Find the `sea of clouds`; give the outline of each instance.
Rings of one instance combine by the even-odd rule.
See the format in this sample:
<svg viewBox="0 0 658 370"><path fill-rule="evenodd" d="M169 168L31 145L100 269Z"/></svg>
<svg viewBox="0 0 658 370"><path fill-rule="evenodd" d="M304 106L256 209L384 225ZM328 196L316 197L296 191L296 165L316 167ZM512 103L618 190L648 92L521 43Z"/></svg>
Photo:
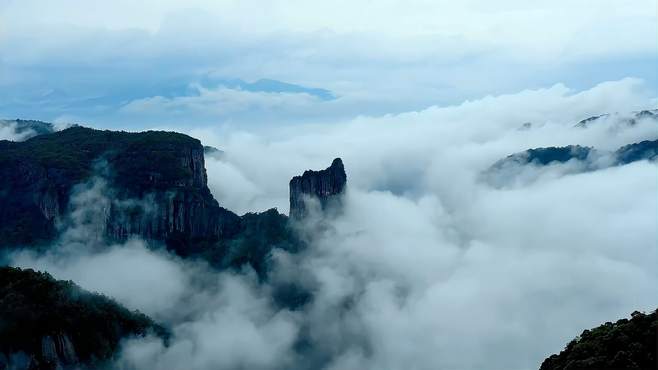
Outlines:
<svg viewBox="0 0 658 370"><path fill-rule="evenodd" d="M153 337L127 340L116 366L122 369L491 369L510 370L537 369L544 358L560 350L582 330L629 315L633 310L652 310L658 306L657 230L658 176L655 163L645 161L579 174L552 165L537 181L494 188L481 181L480 174L500 158L530 148L576 144L610 151L629 143L658 138L655 121L641 121L631 127L616 119L603 120L585 129L572 127L580 120L596 114L655 108L658 102L638 79L605 82L585 91L574 91L563 85L464 102L459 105L378 117L360 117L326 126L298 125L260 132L187 127L184 131L224 151L220 158L206 158L210 189L221 205L240 213L277 207L282 213L288 210L288 180L306 169L324 169L335 156L343 159L349 179L342 212L324 219L325 227L309 229L313 236L308 249L295 255L275 250L270 280L262 284L248 267L240 273L213 271L201 263L182 260L160 250L150 250L142 240L131 240L125 244L97 247L95 212L101 212L107 184L97 178L77 188L72 201L80 211L67 222L55 252L44 255L23 252L12 256L13 265L46 270L59 279L71 279L86 289L101 292L170 326L174 335L169 347ZM313 301L297 310L279 308L272 300L272 283L294 281L313 292ZM528 121L531 129L519 129Z"/></svg>

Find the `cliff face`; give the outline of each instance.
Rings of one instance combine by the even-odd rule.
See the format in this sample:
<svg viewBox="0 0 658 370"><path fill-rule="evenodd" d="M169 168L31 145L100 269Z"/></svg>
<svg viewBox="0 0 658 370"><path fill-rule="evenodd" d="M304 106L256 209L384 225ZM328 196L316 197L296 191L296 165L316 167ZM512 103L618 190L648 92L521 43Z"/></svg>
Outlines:
<svg viewBox="0 0 658 370"><path fill-rule="evenodd" d="M113 240L124 240L134 234L146 239L164 241L181 250L195 240L210 242L238 233L240 220L238 216L219 206L207 187L203 148L199 141L181 134L162 132L131 133L104 131L75 127L60 132L36 137L21 143L0 141L0 246L45 244L56 236L56 227L69 210L69 201L75 185L96 176L106 178L112 191L105 195L112 200L106 213L105 235Z"/></svg>
<svg viewBox="0 0 658 370"><path fill-rule="evenodd" d="M341 158L335 158L332 163L331 166L324 170L318 171L307 170L300 176L296 176L292 178L289 185L290 191L290 217L294 219L300 219L309 213L308 204L309 199L318 199L321 209L325 209L333 203L339 200L339 196L343 193L347 178Z"/></svg>

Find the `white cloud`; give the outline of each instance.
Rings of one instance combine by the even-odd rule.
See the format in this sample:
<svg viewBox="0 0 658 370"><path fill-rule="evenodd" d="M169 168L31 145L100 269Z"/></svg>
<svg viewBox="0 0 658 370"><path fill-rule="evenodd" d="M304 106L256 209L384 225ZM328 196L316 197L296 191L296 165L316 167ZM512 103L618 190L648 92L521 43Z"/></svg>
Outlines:
<svg viewBox="0 0 658 370"><path fill-rule="evenodd" d="M320 99L305 93L282 93L256 92L220 87L213 89L200 86L194 86L197 94L169 98L158 96L140 99L132 101L122 107L121 111L127 113L169 115L174 114L183 117L190 115L208 115L216 117L225 117L239 113L250 113L262 110L267 112L277 109L293 111L306 108L314 104L321 103Z"/></svg>
<svg viewBox="0 0 658 370"><path fill-rule="evenodd" d="M114 2L65 0L57 3L38 1L5 2L0 10L4 26L1 37L0 84L4 90L5 111L21 115L35 115L48 120L64 115L79 117L84 121L116 127L119 121L134 125L169 123L185 124L185 120L208 118L204 115L221 113L230 117L215 117L214 122L242 120L245 103L268 108L259 114L249 110L251 121L265 121L273 111L282 121L326 117L331 119L416 110L438 103L445 104L562 81L581 88L599 81L630 75L645 78L655 91L656 34L653 30L657 21L655 1L643 0L630 4L612 0L592 2L554 1L530 6L516 1L497 2L495 7L485 1L383 1L375 6L369 2L274 1L266 5L258 1L179 1ZM331 90L344 99L333 104L312 104L298 96L247 96L225 91L205 91L198 97L171 98L166 91L170 82L193 83L208 73L225 78L259 79L268 78ZM38 104L34 95L44 89L61 90L76 98L91 98L77 104ZM93 99L110 95L114 99L109 103ZM125 109L141 111L141 115L126 115ZM187 117L164 114L187 112Z"/></svg>
<svg viewBox="0 0 658 370"><path fill-rule="evenodd" d="M16 122L10 121L4 121L0 120L0 140L18 141L22 141L34 135L34 131L30 129L24 130L21 131L17 130L17 126Z"/></svg>

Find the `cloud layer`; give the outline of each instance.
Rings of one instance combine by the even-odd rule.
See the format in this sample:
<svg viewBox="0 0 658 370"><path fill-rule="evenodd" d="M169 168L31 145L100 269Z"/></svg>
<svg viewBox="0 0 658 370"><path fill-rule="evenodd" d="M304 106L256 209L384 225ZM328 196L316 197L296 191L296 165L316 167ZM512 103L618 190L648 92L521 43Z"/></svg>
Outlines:
<svg viewBox="0 0 658 370"><path fill-rule="evenodd" d="M40 0L5 1L0 7L0 110L4 115L52 121L58 119L99 126L136 128L165 124L187 126L191 123L256 125L343 120L361 114L376 115L416 110L435 104L451 104L492 94L502 94L562 81L581 90L600 81L632 76L646 80L649 87L656 91L658 80L656 72L656 2L641 0L629 4L612 0L592 2L553 1L531 6L515 0L497 2L495 7L486 1L383 1L374 6L370 2L274 1L265 5L257 1L143 1L138 5L125 1L88 1L83 5L71 0L56 3ZM209 77L254 81L265 78L327 89L342 98L336 101L297 102L305 98L296 94L291 106L276 104L290 95L248 96L269 109L236 109L235 101L245 102L239 91L205 91L201 102L184 89ZM166 111L133 110L146 102L166 104ZM172 106L186 112L186 116L171 115ZM232 97L217 98L219 92Z"/></svg>

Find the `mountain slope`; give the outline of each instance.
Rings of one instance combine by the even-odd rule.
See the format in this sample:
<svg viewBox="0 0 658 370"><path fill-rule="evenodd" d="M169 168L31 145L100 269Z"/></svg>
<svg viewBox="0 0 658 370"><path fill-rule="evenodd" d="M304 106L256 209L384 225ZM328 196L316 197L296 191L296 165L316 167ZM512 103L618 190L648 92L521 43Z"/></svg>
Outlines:
<svg viewBox="0 0 658 370"><path fill-rule="evenodd" d="M21 369L52 369L84 365L94 367L111 358L116 352L122 339L133 336L141 336L151 333L166 339L169 335L164 328L156 324L148 317L138 312L132 312L108 298L98 294L86 292L71 282L54 280L49 274L3 266L0 270L0 368Z"/></svg>
<svg viewBox="0 0 658 370"><path fill-rule="evenodd" d="M658 310L647 314L634 312L629 319L622 319L614 323L608 322L594 329L586 330L579 336L568 344L564 350L547 358L541 365L540 370L652 370L658 368L656 352L658 348L657 340L658 334Z"/></svg>

